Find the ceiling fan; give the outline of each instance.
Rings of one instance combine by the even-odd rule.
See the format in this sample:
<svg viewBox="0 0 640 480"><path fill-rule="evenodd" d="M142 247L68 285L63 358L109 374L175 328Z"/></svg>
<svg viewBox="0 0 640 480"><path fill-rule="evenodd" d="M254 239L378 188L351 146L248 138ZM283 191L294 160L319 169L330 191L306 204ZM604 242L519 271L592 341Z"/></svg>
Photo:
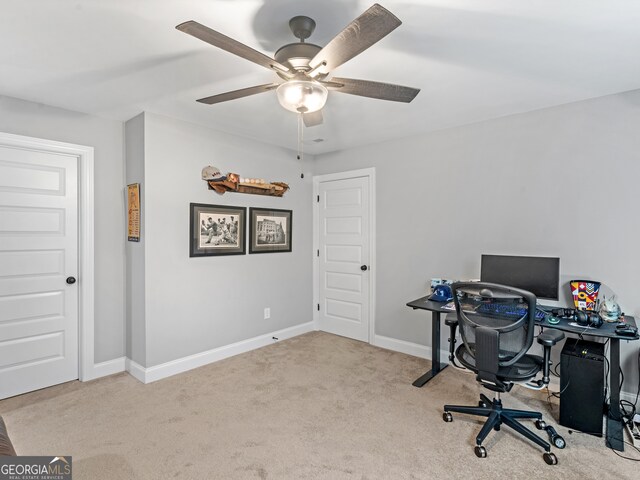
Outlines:
<svg viewBox="0 0 640 480"><path fill-rule="evenodd" d="M288 23L298 42L286 45L277 50L273 59L248 46L194 21L189 21L176 25L177 29L224 50L274 71L283 81L250 87L202 98L196 101L207 104L216 104L276 89L279 103L287 109L301 114L307 127L321 124L323 119L321 111L327 99L328 90L378 99L409 103L419 93L419 89L392 84L347 78L329 77L333 70L373 45L399 26L401 22L397 17L379 4L375 4L349 24L324 47L305 42L315 29L315 20L305 16L295 16Z"/></svg>

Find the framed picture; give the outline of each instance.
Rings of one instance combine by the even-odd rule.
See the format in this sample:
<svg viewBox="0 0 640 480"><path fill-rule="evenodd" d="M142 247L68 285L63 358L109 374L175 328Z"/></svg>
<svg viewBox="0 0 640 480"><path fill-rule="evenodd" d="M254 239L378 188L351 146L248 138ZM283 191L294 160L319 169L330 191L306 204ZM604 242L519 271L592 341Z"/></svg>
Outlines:
<svg viewBox="0 0 640 480"><path fill-rule="evenodd" d="M240 207L202 204L190 203L190 257L228 255L240 255L245 254L245 241L246 207Z"/></svg>
<svg viewBox="0 0 640 480"><path fill-rule="evenodd" d="M128 241L136 242L140 242L140 183L132 184L127 186L128 226Z"/></svg>
<svg viewBox="0 0 640 480"><path fill-rule="evenodd" d="M249 253L292 252L292 210L266 209L250 208L250 234Z"/></svg>

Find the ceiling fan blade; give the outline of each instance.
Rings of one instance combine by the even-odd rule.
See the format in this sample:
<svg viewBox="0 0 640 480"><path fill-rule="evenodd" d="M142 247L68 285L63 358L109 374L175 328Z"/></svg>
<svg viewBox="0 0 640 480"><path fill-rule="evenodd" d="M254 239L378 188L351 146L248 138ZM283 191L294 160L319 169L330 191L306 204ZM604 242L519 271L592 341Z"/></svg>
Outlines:
<svg viewBox="0 0 640 480"><path fill-rule="evenodd" d="M330 90L338 92L391 101L410 103L420 91L420 89L393 84L346 78L341 78L333 77L330 82L320 82Z"/></svg>
<svg viewBox="0 0 640 480"><path fill-rule="evenodd" d="M402 23L398 18L379 4L375 4L353 21L341 32L332 39L325 47L321 49L309 63L312 70L311 76L328 73L365 50L380 40L396 28Z"/></svg>
<svg viewBox="0 0 640 480"><path fill-rule="evenodd" d="M323 119L322 110L317 111L303 114L303 120L306 127L311 127L319 125L323 123Z"/></svg>
<svg viewBox="0 0 640 480"><path fill-rule="evenodd" d="M176 29L193 36L212 45L267 68L285 73L290 71L288 68L275 60L248 46L223 34L213 30L195 21L191 20L177 25Z"/></svg>
<svg viewBox="0 0 640 480"><path fill-rule="evenodd" d="M273 84L266 84L242 89L228 92L203 98L197 100L197 102L208 104L210 105L236 99L272 90L278 87L279 84L271 83Z"/></svg>

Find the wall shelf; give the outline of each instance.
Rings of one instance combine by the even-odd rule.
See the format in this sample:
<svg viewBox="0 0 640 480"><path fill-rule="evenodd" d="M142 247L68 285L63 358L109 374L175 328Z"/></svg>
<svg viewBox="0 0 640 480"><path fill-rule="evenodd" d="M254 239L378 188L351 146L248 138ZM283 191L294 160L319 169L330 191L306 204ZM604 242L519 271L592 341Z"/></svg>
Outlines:
<svg viewBox="0 0 640 480"><path fill-rule="evenodd" d="M244 183L227 180L219 181L211 181L207 181L210 190L215 190L218 194L223 194L226 192L232 192L248 194L282 197L289 188L288 184L281 182L276 182L259 184L253 183Z"/></svg>

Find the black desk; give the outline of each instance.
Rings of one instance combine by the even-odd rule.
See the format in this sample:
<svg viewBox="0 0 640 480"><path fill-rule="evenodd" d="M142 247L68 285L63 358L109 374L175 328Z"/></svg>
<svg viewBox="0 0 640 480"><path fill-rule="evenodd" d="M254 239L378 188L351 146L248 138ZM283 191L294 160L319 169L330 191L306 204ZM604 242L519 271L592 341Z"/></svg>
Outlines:
<svg viewBox="0 0 640 480"><path fill-rule="evenodd" d="M619 406L619 395L620 361L620 340L634 341L640 338L637 334L635 337L625 337L615 334L616 323L605 323L599 328L591 328L578 325L565 319L561 319L559 324L549 324L546 320L535 324L544 328L552 328L582 336L586 335L597 338L602 338L610 340L609 360L610 364L609 377L610 400L609 413L607 417L607 440L610 447L619 451L624 451L623 432L623 426L621 420L621 414ZM421 387L433 378L446 367L447 363L440 363L440 314L452 312L444 307L445 303L433 302L426 296L407 303L406 305L414 309L432 311L432 369L413 382L414 386ZM636 327L635 317L625 316L625 322ZM541 305L545 309L552 308Z"/></svg>
<svg viewBox="0 0 640 480"><path fill-rule="evenodd" d="M426 296L410 302L406 305L415 309L428 310L432 312L432 366L431 370L427 372L413 382L413 386L421 387L432 379L442 370L448 366L448 363L440 363L440 314L452 312L443 308L445 303L430 301Z"/></svg>

